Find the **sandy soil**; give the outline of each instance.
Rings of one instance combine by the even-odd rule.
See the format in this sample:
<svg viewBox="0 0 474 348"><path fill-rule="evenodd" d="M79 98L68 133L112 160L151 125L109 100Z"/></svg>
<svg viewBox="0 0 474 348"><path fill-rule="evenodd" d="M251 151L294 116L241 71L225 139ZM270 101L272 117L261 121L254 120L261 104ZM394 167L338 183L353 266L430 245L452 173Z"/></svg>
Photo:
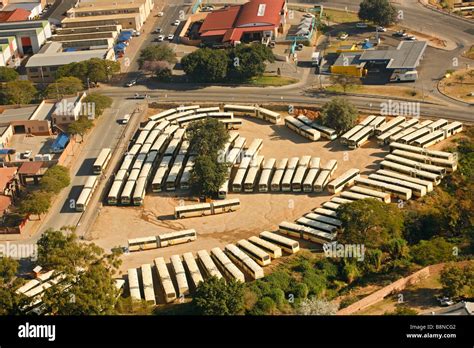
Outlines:
<svg viewBox="0 0 474 348"><path fill-rule="evenodd" d="M159 249L129 254L123 257L122 271L132 267L137 267L144 263L151 263L155 257L162 256L167 259L172 255L189 251L208 250L216 246L222 247L229 243L258 234L264 230L276 230L280 222L284 220L293 221L331 198L327 191L318 194L290 193L277 193L229 194L229 198L240 198L242 207L237 212L212 216L175 220L173 215L175 206L182 200L187 204L191 204L186 192L147 194L143 207L104 207L91 231L92 241L107 250L115 246L126 246L128 239L159 234L166 231L193 228L198 232L198 239L191 243ZM247 139L247 146L255 138L265 139L260 154L267 158L274 157L278 160L285 157L309 155L320 157L323 164L330 159L338 159L338 167L335 177L352 168L359 168L364 176L378 167L373 161L379 161L387 153L371 141L359 149L351 151L337 141L330 142L326 141L311 142L293 132L283 125L273 125L257 119L245 118L243 127L238 132Z"/></svg>

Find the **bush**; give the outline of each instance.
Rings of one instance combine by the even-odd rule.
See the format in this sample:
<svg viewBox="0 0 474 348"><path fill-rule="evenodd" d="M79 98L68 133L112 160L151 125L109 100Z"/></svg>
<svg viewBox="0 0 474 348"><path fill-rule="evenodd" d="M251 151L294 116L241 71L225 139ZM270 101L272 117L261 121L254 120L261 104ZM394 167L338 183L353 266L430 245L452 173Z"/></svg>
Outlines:
<svg viewBox="0 0 474 348"><path fill-rule="evenodd" d="M276 309L276 305L274 301L269 297L264 297L258 301L257 302L254 308L252 309L251 314L254 315L261 315L272 314L274 313Z"/></svg>
<svg viewBox="0 0 474 348"><path fill-rule="evenodd" d="M58 165L56 165L49 168L45 173L41 180L40 185L41 189L47 192L58 193L65 187L69 186L70 182L70 176L68 168Z"/></svg>
<svg viewBox="0 0 474 348"><path fill-rule="evenodd" d="M107 108L111 107L112 103L112 99L110 97L106 96L96 93L91 93L85 97L83 101L85 103L91 103L94 105L95 113L96 114L92 116L98 117L102 115L106 108Z"/></svg>
<svg viewBox="0 0 474 348"><path fill-rule="evenodd" d="M292 290L290 290L290 293L294 295L295 298L303 299L307 298L307 297L309 293L309 289L306 283L298 283L293 286Z"/></svg>

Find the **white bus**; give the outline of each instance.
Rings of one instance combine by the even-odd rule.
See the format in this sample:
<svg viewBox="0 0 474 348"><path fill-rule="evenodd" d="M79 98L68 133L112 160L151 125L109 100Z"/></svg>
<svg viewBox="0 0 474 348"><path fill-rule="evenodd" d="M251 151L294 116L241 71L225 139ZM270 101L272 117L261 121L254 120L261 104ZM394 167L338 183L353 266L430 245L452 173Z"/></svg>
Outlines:
<svg viewBox="0 0 474 348"><path fill-rule="evenodd" d="M330 175L332 176L336 170L338 165L337 164L337 160L329 160L325 165L321 167L321 169L328 170L330 171Z"/></svg>
<svg viewBox="0 0 474 348"><path fill-rule="evenodd" d="M175 245L184 243L188 243L197 239L197 232L193 229L177 231L161 234L156 237L157 238L159 247L163 247Z"/></svg>
<svg viewBox="0 0 474 348"><path fill-rule="evenodd" d="M311 156L302 156L299 161L294 177L292 180L291 185L291 190L294 192L300 192L302 191L303 181L310 164L311 160Z"/></svg>
<svg viewBox="0 0 474 348"><path fill-rule="evenodd" d="M249 116L256 117L256 108L255 106L235 105L226 104L223 108L224 112L233 112L235 117L236 116Z"/></svg>
<svg viewBox="0 0 474 348"><path fill-rule="evenodd" d="M297 166L299 161L299 157L292 157L288 162L287 167L284 174L283 179L281 183L281 189L283 192L287 192L291 191L291 185Z"/></svg>
<svg viewBox="0 0 474 348"><path fill-rule="evenodd" d="M126 154L124 157L123 161L120 167L120 170L126 170L128 172L132 164L133 160L133 156Z"/></svg>
<svg viewBox="0 0 474 348"><path fill-rule="evenodd" d="M252 158L256 157L262 148L263 146L263 139L257 138L258 139L254 139L247 150L245 150L244 155L244 157L248 157Z"/></svg>
<svg viewBox="0 0 474 348"><path fill-rule="evenodd" d="M175 218L178 219L190 217L196 217L201 216L212 215L212 208L210 203L199 203L199 204L179 206L175 207Z"/></svg>
<svg viewBox="0 0 474 348"><path fill-rule="evenodd" d="M363 194L370 196L371 196L382 199L385 203L391 203L391 196L389 193L385 193L380 191L374 190L367 188L358 186L354 186L349 190L352 192ZM376 178L368 177L371 179L377 180Z"/></svg>
<svg viewBox="0 0 474 348"><path fill-rule="evenodd" d="M159 121L150 120L149 119L143 128L142 128L143 130L152 131L158 122Z"/></svg>
<svg viewBox="0 0 474 348"><path fill-rule="evenodd" d="M219 119L219 123L220 121L224 125L227 130L236 130L241 128L243 124L243 120L240 118L232 118L230 119Z"/></svg>
<svg viewBox="0 0 474 348"><path fill-rule="evenodd" d="M163 134L161 134L155 141L150 149L150 153L152 151L157 153L158 154L162 155L167 147L166 146L166 145L168 142L168 136Z"/></svg>
<svg viewBox="0 0 474 348"><path fill-rule="evenodd" d="M119 200L121 190L123 186L124 181L120 180L114 180L107 197L107 203L110 205L117 205Z"/></svg>
<svg viewBox="0 0 474 348"><path fill-rule="evenodd" d="M405 136L397 141L403 144L408 144L414 142L416 139L424 137L426 135L431 133L431 130L427 127L425 127L417 130Z"/></svg>
<svg viewBox="0 0 474 348"><path fill-rule="evenodd" d="M230 199L212 202L211 204L212 210L212 214L217 214L231 212L238 210L240 207L240 200L237 198L233 198L235 199Z"/></svg>
<svg viewBox="0 0 474 348"><path fill-rule="evenodd" d="M199 108L194 111L197 113L204 113L215 112L219 112L220 110L221 109L217 106L213 106L215 107L205 107Z"/></svg>
<svg viewBox="0 0 474 348"><path fill-rule="evenodd" d="M211 249L211 255L216 264L220 269L223 274L229 279L234 279L241 282L245 282L245 276L229 258L219 247L215 247Z"/></svg>
<svg viewBox="0 0 474 348"><path fill-rule="evenodd" d="M324 202L322 205L323 208L332 210L337 211L338 207L339 209L340 204L329 201L330 202Z"/></svg>
<svg viewBox="0 0 474 348"><path fill-rule="evenodd" d="M281 116L279 113L260 107L256 108L256 113L257 117L270 122L274 124L278 124L281 120Z"/></svg>
<svg viewBox="0 0 474 348"><path fill-rule="evenodd" d="M435 121L426 127L432 131L430 132L433 132L441 129L444 127L448 124L448 121L444 119L440 119Z"/></svg>
<svg viewBox="0 0 474 348"><path fill-rule="evenodd" d="M136 268L129 268L127 274L128 272L128 278L130 295L132 299L132 300L141 301L140 285L139 284L138 273Z"/></svg>
<svg viewBox="0 0 474 348"><path fill-rule="evenodd" d="M132 169L136 169L140 170L142 168L143 164L144 163L146 159L146 155L144 154L138 154L138 156L136 157L134 162L132 166Z"/></svg>
<svg viewBox="0 0 474 348"><path fill-rule="evenodd" d="M462 132L463 128L463 124L460 122L457 121L450 123L443 127L442 126L442 130L445 132L446 139L447 138L451 136L460 132Z"/></svg>
<svg viewBox="0 0 474 348"><path fill-rule="evenodd" d="M149 131L145 130L141 130L139 134L134 143L134 144L143 145L148 137Z"/></svg>
<svg viewBox="0 0 474 348"><path fill-rule="evenodd" d="M369 126L373 127L374 129L381 126L385 123L386 120L384 116L376 116L369 124Z"/></svg>
<svg viewBox="0 0 474 348"><path fill-rule="evenodd" d="M406 151L425 155L430 157L446 159L447 160L457 160L457 155L454 153L442 151L424 149L416 146L403 144L395 142L391 143L390 142L389 148L390 146L390 152L392 152L397 149Z"/></svg>
<svg viewBox="0 0 474 348"><path fill-rule="evenodd" d="M329 181L331 176L330 171L322 168L317 177L316 180L313 185L313 190L316 192L322 192L327 185Z"/></svg>
<svg viewBox="0 0 474 348"><path fill-rule="evenodd" d="M405 122L406 118L403 116L398 116L394 118L393 118L389 121L379 126L375 129L375 135L380 135L398 126L404 122Z"/></svg>
<svg viewBox="0 0 474 348"><path fill-rule="evenodd" d="M120 204L123 205L127 205L131 204L132 200L132 193L136 183L136 181L132 180L129 179L126 183L124 188L122 191L120 198Z"/></svg>
<svg viewBox="0 0 474 348"><path fill-rule="evenodd" d="M272 259L280 258L282 255L282 251L281 247L267 241L256 236L252 236L247 240L258 247L270 255Z"/></svg>
<svg viewBox="0 0 474 348"><path fill-rule="evenodd" d="M350 191L345 191L341 193L341 197L342 197L356 201L356 200L369 199L375 199L379 201L382 201L382 199L380 198L364 194L354 192Z"/></svg>
<svg viewBox="0 0 474 348"><path fill-rule="evenodd" d="M378 117L374 115L370 115L368 116L363 120L359 123L359 125L366 126L370 125L370 124Z"/></svg>
<svg viewBox="0 0 474 348"><path fill-rule="evenodd" d="M330 201L333 202L341 204L350 203L352 202L349 200L344 199L336 196L337 197L332 197Z"/></svg>
<svg viewBox="0 0 474 348"><path fill-rule="evenodd" d="M152 275L151 266L150 264L143 264L141 267L143 289L145 301L154 305L156 304L156 300L155 295Z"/></svg>
<svg viewBox="0 0 474 348"><path fill-rule="evenodd" d="M170 122L166 120L162 120L164 121L159 122L154 129L157 130L162 134L165 129L169 126L170 126Z"/></svg>
<svg viewBox="0 0 474 348"><path fill-rule="evenodd" d="M312 141L316 141L319 140L321 135L320 132L313 128L307 125L295 118L291 116L289 116L285 118L285 125L292 130L302 136Z"/></svg>
<svg viewBox="0 0 474 348"><path fill-rule="evenodd" d="M297 120L302 122L308 126L313 128L319 132L321 136L329 140L333 140L337 138L337 132L333 129L319 124L315 121L310 120L309 118L303 115L299 115L298 117L297 115Z"/></svg>
<svg viewBox="0 0 474 348"><path fill-rule="evenodd" d="M347 145L350 149L354 149L360 147L366 142L367 142L370 136L373 135L374 129L372 126L366 126L350 138L347 141Z"/></svg>
<svg viewBox="0 0 474 348"><path fill-rule="evenodd" d="M166 117L166 120L170 121L172 123L178 123L180 119L181 119L190 115L194 115L196 111L192 110L188 110L188 111L179 112L177 113Z"/></svg>
<svg viewBox="0 0 474 348"><path fill-rule="evenodd" d="M178 111L175 109L169 109L149 117L149 120L155 121L159 121L163 119L176 113Z"/></svg>
<svg viewBox="0 0 474 348"><path fill-rule="evenodd" d="M80 195L79 196L78 200L76 201L75 210L79 212L83 212L86 208L92 197L98 184L98 177L99 176L96 175L92 176L88 176L85 183Z"/></svg>
<svg viewBox="0 0 474 348"><path fill-rule="evenodd" d="M173 139L176 139L185 140L183 139L186 133L186 129L182 128L178 128L174 133L173 135Z"/></svg>
<svg viewBox="0 0 474 348"><path fill-rule="evenodd" d="M128 241L128 251L130 252L147 250L159 248L159 243L157 237L155 236L151 236L149 237L145 237L130 239Z"/></svg>
<svg viewBox="0 0 474 348"><path fill-rule="evenodd" d="M201 108L200 107L199 105L190 105L184 106L186 105L182 105L176 108L178 112L193 111L193 112Z"/></svg>
<svg viewBox="0 0 474 348"><path fill-rule="evenodd" d="M397 149L392 152L392 154L409 159L419 162L433 165L438 166L445 168L447 172L454 172L457 168L457 160L448 160L440 158L431 157L416 153Z"/></svg>
<svg viewBox="0 0 474 348"><path fill-rule="evenodd" d="M147 179L146 177L140 177L136 182L135 188L133 194L133 205L137 206L141 206L143 203L145 196L146 191Z"/></svg>
<svg viewBox="0 0 474 348"><path fill-rule="evenodd" d="M417 139L410 144L412 144L419 147L424 148L434 145L444 140L445 138L445 134L444 130L437 130L418 139Z"/></svg>
<svg viewBox="0 0 474 348"><path fill-rule="evenodd" d="M401 132L403 129L402 127L398 126L395 127L377 136L377 143L382 146L383 146L389 143L390 141L390 137L396 134Z"/></svg>
<svg viewBox="0 0 474 348"><path fill-rule="evenodd" d="M260 248L258 247L246 240L241 240L237 242L237 246L248 255L253 259L261 266L266 266L270 264L271 263L271 259L269 254Z"/></svg>
<svg viewBox="0 0 474 348"><path fill-rule="evenodd" d="M328 191L333 194L342 191L344 187L353 185L355 179L360 177L360 170L355 168L352 168L347 171L343 174L328 184Z"/></svg>
<svg viewBox="0 0 474 348"><path fill-rule="evenodd" d="M239 136L235 141L233 145L233 148L237 148L242 149L245 147L246 143L246 138L241 136Z"/></svg>
<svg viewBox="0 0 474 348"><path fill-rule="evenodd" d="M186 190L190 188L190 182L192 171L194 166L186 164L186 165L184 168L180 181L179 186L181 190Z"/></svg>
<svg viewBox="0 0 474 348"><path fill-rule="evenodd" d="M178 181L181 174L181 171L185 168L183 168L185 157L184 155L178 155L175 160L170 170L167 178L165 182L165 187L166 191L175 191L178 185Z"/></svg>
<svg viewBox="0 0 474 348"><path fill-rule="evenodd" d="M295 237L298 238L311 241L317 243L322 244L333 241L336 237L336 233L331 232L327 232L310 227L299 224L284 221L279 224L279 231Z"/></svg>
<svg viewBox="0 0 474 348"><path fill-rule="evenodd" d="M304 216L308 219L309 219L322 222L328 224L333 225L337 227L341 227L342 226L342 222L338 219L314 213L309 213Z"/></svg>
<svg viewBox="0 0 474 348"><path fill-rule="evenodd" d="M164 152L164 156L168 156L175 157L177 154L179 150L180 145L182 140L173 138L169 143L165 151Z"/></svg>
<svg viewBox="0 0 474 348"><path fill-rule="evenodd" d="M221 280L222 276L222 275L207 251L205 250L201 250L197 252L198 262L200 264L204 274L206 278L215 277Z"/></svg>
<svg viewBox="0 0 474 348"><path fill-rule="evenodd" d="M258 185L258 191L261 192L268 192L270 187L271 182L270 180L272 176L274 169L276 161L276 159L274 158L269 158L264 161L260 178Z"/></svg>
<svg viewBox="0 0 474 348"><path fill-rule="evenodd" d="M162 290L163 288L165 302L168 303L173 302L177 298L175 289L172 281L165 261L163 257L159 257L154 259L154 263L156 268L157 274L161 284Z"/></svg>
<svg viewBox="0 0 474 348"><path fill-rule="evenodd" d="M178 125L172 124L170 125L164 129L162 134L167 136L167 137L171 139L176 131L181 128Z"/></svg>
<svg viewBox="0 0 474 348"><path fill-rule="evenodd" d="M422 197L427 194L426 190L426 187L422 185L407 181L388 176L386 176L379 174L370 174L368 179L371 179L384 182L402 187L404 187L412 190L414 196L421 197Z"/></svg>
<svg viewBox="0 0 474 348"><path fill-rule="evenodd" d="M440 175L441 177L445 175L446 173L446 169L442 167L424 163L412 160L392 154L389 154L385 156L386 160L397 163L417 169L425 171L434 173Z"/></svg>
<svg viewBox="0 0 474 348"><path fill-rule="evenodd" d="M229 180L226 180L221 186L219 189L218 194L218 198L221 199L225 199L227 197L229 184Z"/></svg>
<svg viewBox="0 0 474 348"><path fill-rule="evenodd" d="M107 148L103 148L100 152L96 160L93 165L93 173L98 175L103 173L105 170L111 158L111 149Z"/></svg>
<svg viewBox="0 0 474 348"><path fill-rule="evenodd" d="M400 198L404 200L409 200L412 196L412 190L408 188L402 187L379 181L371 179L363 178L356 179L357 186L358 185L366 187L384 192L388 192L392 195Z"/></svg>
<svg viewBox="0 0 474 348"><path fill-rule="evenodd" d="M225 250L230 259L240 266L244 271L252 277L252 279L256 280L264 277L264 272L262 267L261 267L251 258L248 255L233 244L228 244L225 246Z"/></svg>
<svg viewBox="0 0 474 348"><path fill-rule="evenodd" d="M184 126L185 124L196 121L201 120L208 117L208 114L206 113L195 113L197 114L193 114L186 116L182 117L176 120L176 121L180 127Z"/></svg>
<svg viewBox="0 0 474 348"><path fill-rule="evenodd" d="M335 211L322 208L316 208L312 210L314 211L313 212L317 214L333 218L337 218L337 214ZM342 194L348 192L346 191L347 192L342 192Z"/></svg>
<svg viewBox="0 0 474 348"><path fill-rule="evenodd" d="M258 156L256 157L251 160L248 171L244 181L244 192L253 192L255 188L257 176L262 166L263 160L264 160L264 156Z"/></svg>
<svg viewBox="0 0 474 348"><path fill-rule="evenodd" d="M320 230L328 233L332 233L337 227L333 225L325 223L320 221L314 220L305 217L301 217L296 220L297 224L312 228L313 229Z"/></svg>
<svg viewBox="0 0 474 348"><path fill-rule="evenodd" d="M316 157L312 157L311 162L310 160L309 170L303 183L303 192L312 192L313 188L314 182L319 172L320 168L320 158Z"/></svg>
<svg viewBox="0 0 474 348"><path fill-rule="evenodd" d="M232 191L235 192L241 192L244 180L246 174L251 161L252 161L252 158L248 157L244 157L242 160L235 176L232 183Z"/></svg>
<svg viewBox="0 0 474 348"><path fill-rule="evenodd" d="M138 144L134 144L127 153L127 155L131 156L132 159L138 154L142 146L143 145Z"/></svg>
<svg viewBox="0 0 474 348"><path fill-rule="evenodd" d="M193 254L191 252L187 252L183 254L184 265L186 266L186 267L190 276L190 279L193 286L195 290L201 281L202 283L204 280L202 276L200 271Z"/></svg>
<svg viewBox="0 0 474 348"><path fill-rule="evenodd" d="M182 298L187 295L189 295L189 288L184 267L182 263L182 261L179 255L172 255L170 258L171 263L174 274L177 282L178 296Z"/></svg>
<svg viewBox="0 0 474 348"><path fill-rule="evenodd" d="M403 129L401 132L399 132L390 136L389 140L390 144L392 142L397 142L402 138L418 130L420 128L417 128L418 124L414 126Z"/></svg>
<svg viewBox="0 0 474 348"><path fill-rule="evenodd" d="M281 182L286 169L286 167L288 163L288 158L282 158L278 163L274 172L271 182L270 190L273 192L282 190L281 189Z"/></svg>
<svg viewBox="0 0 474 348"><path fill-rule="evenodd" d="M234 117L234 116L233 112L223 112L217 111L219 112L210 112L206 115L209 116L207 117L214 118L220 121L233 119Z"/></svg>
<svg viewBox="0 0 474 348"><path fill-rule="evenodd" d="M172 158L170 157L164 157L157 170L152 181L152 192L161 192L163 183L165 177L167 177L170 168L169 166Z"/></svg>
<svg viewBox="0 0 474 348"><path fill-rule="evenodd" d="M364 128L364 126L360 124L355 126L343 134L340 138L341 143L343 144L347 144L349 139Z"/></svg>
<svg viewBox="0 0 474 348"><path fill-rule="evenodd" d="M123 181L127 179L128 175L128 171L124 169L119 169L115 175L114 180L116 180Z"/></svg>
<svg viewBox="0 0 474 348"><path fill-rule="evenodd" d="M266 231L264 231L260 233L260 238L276 245L282 248L282 249L290 254L293 254L299 251L300 247L298 242L293 240L274 233Z"/></svg>
<svg viewBox="0 0 474 348"><path fill-rule="evenodd" d="M425 187L427 193L433 191L433 185L432 181L425 180L421 179L411 176L402 174L398 172L387 170L380 169L375 173L385 176L399 179L403 181L406 181L421 185Z"/></svg>
<svg viewBox="0 0 474 348"><path fill-rule="evenodd" d="M150 144L151 145L152 145L161 133L161 131L157 129L151 130L148 136L145 141L144 145Z"/></svg>

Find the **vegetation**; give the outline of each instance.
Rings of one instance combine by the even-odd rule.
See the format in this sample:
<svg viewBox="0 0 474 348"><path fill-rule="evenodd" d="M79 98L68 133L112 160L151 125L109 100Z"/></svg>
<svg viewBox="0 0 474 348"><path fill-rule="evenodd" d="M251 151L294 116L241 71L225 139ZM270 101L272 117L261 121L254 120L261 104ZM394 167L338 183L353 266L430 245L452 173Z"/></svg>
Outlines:
<svg viewBox="0 0 474 348"><path fill-rule="evenodd" d="M224 50L218 50L207 48L202 48L184 57L181 62L184 70L189 77L195 81L200 82L220 82L231 81L238 82L248 82L255 78L262 76L265 71L265 62L274 62L274 57L272 51L266 46L259 44L253 44L251 45L242 45Z"/></svg>
<svg viewBox="0 0 474 348"><path fill-rule="evenodd" d="M82 142L84 135L93 127L93 123L92 120L85 116L81 116L75 121L68 125L68 133L74 136L80 135L79 136L81 137L80 142Z"/></svg>
<svg viewBox="0 0 474 348"><path fill-rule="evenodd" d="M208 118L203 120L192 122L187 130L191 148L195 149L198 154L191 176L190 182L192 191L199 195L210 197L216 194L227 178L227 164L222 159L222 154L220 153L228 139L229 135L224 125L217 120L212 118Z"/></svg>
<svg viewBox="0 0 474 348"><path fill-rule="evenodd" d="M444 294L450 297L458 299L459 298L472 298L474 295L474 264L471 263L461 268L453 264L449 264L441 271L440 276L440 281L443 287Z"/></svg>
<svg viewBox="0 0 474 348"><path fill-rule="evenodd" d="M53 193L57 194L65 187L69 186L70 182L70 178L69 169L63 166L58 165L54 165L47 170L41 179L40 188L44 191Z"/></svg>
<svg viewBox="0 0 474 348"><path fill-rule="evenodd" d="M334 75L334 74L329 76L332 84L340 86L343 90L344 93L346 93L348 89L360 84L360 79L354 76L341 74Z"/></svg>
<svg viewBox="0 0 474 348"><path fill-rule="evenodd" d="M15 69L7 67L0 67L0 82L8 82L13 81L17 79L19 75L16 71Z"/></svg>
<svg viewBox="0 0 474 348"><path fill-rule="evenodd" d="M34 86L31 81L13 80L15 81L10 81L5 84L5 87L2 92L3 96L2 100L3 99L6 104L14 104L18 105L31 103L36 97L38 92Z"/></svg>
<svg viewBox="0 0 474 348"><path fill-rule="evenodd" d="M370 21L377 25L383 26L387 26L392 24L396 22L397 16L397 11L395 7L387 0L363 0L360 4L358 15L361 20Z"/></svg>
<svg viewBox="0 0 474 348"><path fill-rule="evenodd" d="M405 305L400 305L396 307L395 311L391 312L387 312L383 314L385 315L418 315L418 313L416 310L409 307Z"/></svg>
<svg viewBox="0 0 474 348"><path fill-rule="evenodd" d="M73 95L83 90L84 89L82 81L78 77L66 76L57 79L54 83L48 85L45 91L45 96L48 98L55 98L59 100L65 96L69 95Z"/></svg>
<svg viewBox="0 0 474 348"><path fill-rule="evenodd" d="M51 205L51 195L49 192L39 191L35 191L28 194L25 199L20 202L19 209L20 212L28 216L31 215L37 215L41 221L41 215L46 213L49 209Z"/></svg>
<svg viewBox="0 0 474 348"><path fill-rule="evenodd" d="M108 82L112 75L120 72L120 64L121 63L104 59L94 58L80 62L76 62L68 64L59 68L56 74L56 78L69 77L75 77L79 79L87 86L88 83Z"/></svg>
<svg viewBox="0 0 474 348"><path fill-rule="evenodd" d="M0 257L0 315L17 315L21 314L21 310L28 302L27 298L20 294L18 294L14 291L23 284L23 279L15 277L19 267L18 261L12 259L8 257Z"/></svg>
<svg viewBox="0 0 474 348"><path fill-rule="evenodd" d="M173 64L177 61L175 51L167 44L162 44L160 45L154 45L148 46L141 51L138 61L140 68L142 69L148 70L145 65L152 62L165 62L169 64L169 65Z"/></svg>
<svg viewBox="0 0 474 348"><path fill-rule="evenodd" d="M329 102L324 105L321 112L321 120L323 125L327 126L336 130L340 134L344 133L351 128L356 125L358 114L358 109L349 102L344 99L340 98L334 98Z"/></svg>
<svg viewBox="0 0 474 348"><path fill-rule="evenodd" d="M335 315L337 311L337 305L325 300L321 300L314 298L310 299L306 299L302 301L297 311L298 314L305 315Z"/></svg>
<svg viewBox="0 0 474 348"><path fill-rule="evenodd" d="M236 280L232 280L227 282L221 278L213 277L201 283L197 287L196 292L193 298L193 302L198 314L205 315L233 315L242 314L244 307L244 285Z"/></svg>
<svg viewBox="0 0 474 348"><path fill-rule="evenodd" d="M112 98L96 93L90 93L84 98L83 103L90 103L94 105L95 115L91 115L95 117L99 117L104 113L105 109L111 107L113 102Z"/></svg>

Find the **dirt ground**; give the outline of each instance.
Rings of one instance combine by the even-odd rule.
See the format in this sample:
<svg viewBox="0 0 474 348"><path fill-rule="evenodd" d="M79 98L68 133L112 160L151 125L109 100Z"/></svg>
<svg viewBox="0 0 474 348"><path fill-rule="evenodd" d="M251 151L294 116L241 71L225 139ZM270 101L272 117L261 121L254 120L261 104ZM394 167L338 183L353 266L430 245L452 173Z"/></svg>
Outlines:
<svg viewBox="0 0 474 348"><path fill-rule="evenodd" d="M115 246L127 246L127 239L155 235L168 231L195 228L199 238L193 242L161 249L132 253L124 256L122 270L153 262L154 258L161 256L167 259L172 255L190 251L195 252L202 249L209 250L216 246L222 247L229 243L258 234L264 230L275 231L282 220L293 221L331 198L328 192L307 194L301 193L277 193L229 194L228 198L238 198L242 201L239 211L214 216L191 218L178 220L174 219L174 208L182 200L189 204L187 192L179 192L173 193L147 194L143 207L114 207L104 206L91 231L92 241L107 250ZM337 141L329 142L325 140L311 142L293 132L283 125L274 125L254 118L245 118L243 126L238 133L247 139L247 146L254 138L262 138L264 142L260 154L268 158L273 157L278 160L285 157L309 155L321 158L322 164L332 159L339 161L335 177L352 168L359 168L364 176L377 168L373 161L379 161L387 153L372 142L356 150L349 150Z"/></svg>

